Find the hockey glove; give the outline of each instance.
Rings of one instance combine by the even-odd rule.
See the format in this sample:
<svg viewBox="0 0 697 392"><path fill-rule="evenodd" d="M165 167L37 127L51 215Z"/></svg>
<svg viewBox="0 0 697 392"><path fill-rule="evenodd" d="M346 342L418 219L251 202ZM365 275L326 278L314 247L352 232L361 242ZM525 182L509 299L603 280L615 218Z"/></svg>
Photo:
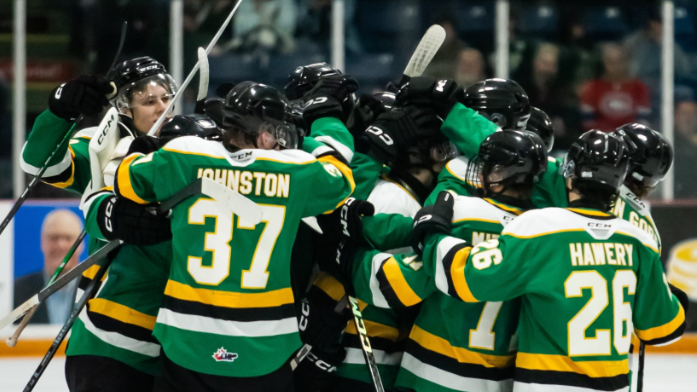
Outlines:
<svg viewBox="0 0 697 392"><path fill-rule="evenodd" d="M50 111L57 116L67 120L73 121L81 114L88 116L100 114L104 106L109 106L109 100L105 97L113 92L113 87L107 79L96 75L90 76L82 76L61 85L54 89L51 93L48 104Z"/></svg>
<svg viewBox="0 0 697 392"><path fill-rule="evenodd" d="M129 244L138 245L152 245L172 239L172 234L169 220L163 216L157 216L143 206L129 200L115 196L110 196L101 202L98 208L97 222L102 233L107 240L119 239Z"/></svg>
<svg viewBox="0 0 697 392"><path fill-rule="evenodd" d="M319 392L326 391L326 389L331 383L337 368L344 359L346 352L339 344L337 348L317 350L314 347L302 362L300 362L294 372L294 386L296 392Z"/></svg>
<svg viewBox="0 0 697 392"><path fill-rule="evenodd" d="M363 235L362 217L374 215L374 206L369 202L350 197L331 214L317 217L318 223L323 232L322 239L322 248L320 260L320 269L333 275L345 281L351 278L353 255L356 247L366 244Z"/></svg>
<svg viewBox="0 0 697 392"><path fill-rule="evenodd" d="M300 336L303 343L311 345L314 351L333 347L340 344L341 337L350 319L350 315L347 310L341 313L336 313L334 309L337 305L337 302L321 289L312 284L305 297L301 301L301 307L298 324Z"/></svg>
<svg viewBox="0 0 697 392"><path fill-rule="evenodd" d="M453 195L446 191L441 191L438 196L435 204L421 208L414 217L414 222L411 237L411 245L415 252L422 257L426 237L431 234L449 234L451 230L453 214L454 200Z"/></svg>
<svg viewBox="0 0 697 392"><path fill-rule="evenodd" d="M369 126L375 121L378 116L386 111L384 106L374 95L368 94L362 94L356 104L356 107L354 111L354 117L349 130L354 137L361 135L365 130Z"/></svg>
<svg viewBox="0 0 697 392"><path fill-rule="evenodd" d="M334 117L339 119L345 123L352 113L344 113L344 109L341 102L354 99L352 95L358 88L358 84L356 80L348 75L332 75L323 77L304 97L305 102L304 107L303 118L309 128L315 120L324 117Z"/></svg>
<svg viewBox="0 0 697 392"><path fill-rule="evenodd" d="M371 126L367 128L361 141L358 141L358 150L363 150L381 162L389 166L395 163L406 150L410 146L418 139L437 135L440 131L441 121L431 109L425 108L405 107L393 109L380 115Z"/></svg>
<svg viewBox="0 0 697 392"><path fill-rule="evenodd" d="M397 95L397 105L401 106L410 105L425 106L430 107L444 120L457 102L457 95L461 90L455 82L446 79L438 80L432 77L424 76L412 78L409 82L402 87Z"/></svg>
<svg viewBox="0 0 697 392"><path fill-rule="evenodd" d="M161 140L151 136L143 135L135 138L131 143L128 150L127 155L135 153L139 153L147 155L152 152L159 150L161 147Z"/></svg>

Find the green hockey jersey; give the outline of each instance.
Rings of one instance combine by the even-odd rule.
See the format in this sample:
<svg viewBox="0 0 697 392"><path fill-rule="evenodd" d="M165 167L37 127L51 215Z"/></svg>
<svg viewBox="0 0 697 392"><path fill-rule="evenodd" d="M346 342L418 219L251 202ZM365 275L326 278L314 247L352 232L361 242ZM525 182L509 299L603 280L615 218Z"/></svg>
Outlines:
<svg viewBox="0 0 697 392"><path fill-rule="evenodd" d="M154 333L167 356L178 365L200 373L234 377L253 377L268 374L282 366L300 345L292 291L290 285L290 253L301 218L331 212L350 195L354 187L352 174L346 165L329 153L318 158L303 151L244 149L231 154L219 143L192 137L181 137L169 143L159 151L146 155L134 154L126 158L117 171L115 189L117 194L142 204L167 200L199 177L207 177L229 187L257 203L263 212L262 223L253 224L222 207L215 201L203 196L189 198L174 208L172 217L173 245L173 260L163 303L158 315Z"/></svg>
<svg viewBox="0 0 697 392"><path fill-rule="evenodd" d="M525 213L506 226L500 237L472 247L463 240L443 235L432 235L427 238L424 254L424 267L433 275L440 291L467 302L502 301L520 297L521 309L518 332L519 346L516 362L514 389L530 391L624 391L628 389L628 355L632 332L649 344L668 344L679 338L686 327L684 311L679 302L670 292L665 279L655 240L635 225L598 210L579 208L546 208Z"/></svg>
<svg viewBox="0 0 697 392"><path fill-rule="evenodd" d="M398 309L422 303L408 340L396 383L396 387L421 391L508 391L512 390L515 343L513 336L516 330L519 310L519 301L480 303L464 303L439 292L433 279L422 267L422 262L415 253L393 255L375 252L361 251L359 260L354 265L354 279L358 297L371 304ZM463 239L475 244L498 237L503 227L521 213L520 209L503 204L491 199L457 196L454 205L452 236Z"/></svg>
<svg viewBox="0 0 697 392"><path fill-rule="evenodd" d="M611 212L614 215L628 221L642 230L648 233L656 242L660 253L662 249L661 239L650 212L649 206L632 192L630 189L623 185L620 190L617 200Z"/></svg>

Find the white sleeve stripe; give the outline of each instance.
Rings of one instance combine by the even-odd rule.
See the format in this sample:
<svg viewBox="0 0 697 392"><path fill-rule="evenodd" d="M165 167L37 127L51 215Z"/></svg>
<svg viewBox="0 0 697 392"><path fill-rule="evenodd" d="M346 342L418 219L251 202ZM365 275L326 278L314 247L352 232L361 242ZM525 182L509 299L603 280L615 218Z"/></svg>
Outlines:
<svg viewBox="0 0 697 392"><path fill-rule="evenodd" d="M331 147L344 157L346 161L350 163L353 157L353 151L345 145L332 138L331 136L327 136L323 136L315 137L315 140L322 142Z"/></svg>
<svg viewBox="0 0 697 392"><path fill-rule="evenodd" d="M312 151L311 154L312 155L315 157L319 157L321 155L334 151L333 149L327 146L320 146Z"/></svg>
<svg viewBox="0 0 697 392"><path fill-rule="evenodd" d="M70 167L72 159L70 152L70 150L66 150L66 152L62 160L58 164L48 167L44 173L42 177L43 178L55 176L60 174ZM23 157L26 143L22 150L20 162L20 168L26 173L31 175L35 175L39 173L40 169L26 162Z"/></svg>
<svg viewBox="0 0 697 392"><path fill-rule="evenodd" d="M380 285L377 279L377 275L383 262L393 256L391 254L383 253L379 253L372 258L372 271L370 277L370 288L373 298L373 304L378 307L383 308L389 309L390 307L388 303L380 289Z"/></svg>
<svg viewBox="0 0 697 392"><path fill-rule="evenodd" d="M452 237L446 237L438 243L435 263L436 263L435 279L436 285L439 290L449 296L449 287L445 269L443 265L443 259L453 247L465 243L463 240Z"/></svg>

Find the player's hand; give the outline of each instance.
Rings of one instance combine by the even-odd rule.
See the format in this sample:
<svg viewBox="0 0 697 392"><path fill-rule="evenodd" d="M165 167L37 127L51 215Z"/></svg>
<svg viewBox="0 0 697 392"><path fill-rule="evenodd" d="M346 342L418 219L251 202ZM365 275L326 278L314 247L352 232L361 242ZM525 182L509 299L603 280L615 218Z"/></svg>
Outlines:
<svg viewBox="0 0 697 392"><path fill-rule="evenodd" d="M298 392L319 392L326 391L335 376L336 369L342 362L346 354L345 350L339 343L336 348L328 349L317 349L313 348L303 361L299 363L293 374L294 380L294 389Z"/></svg>
<svg viewBox="0 0 697 392"><path fill-rule="evenodd" d="M367 127L371 125L376 119L380 115L386 111L384 106L373 94L362 94L358 100L354 112L353 124L350 130L354 137L363 133Z"/></svg>
<svg viewBox="0 0 697 392"><path fill-rule="evenodd" d="M340 345L340 338L350 318L348 311L340 313L334 312L338 303L326 293L316 286L312 285L303 299L300 304L301 308L298 317L298 322L299 332L302 342L311 345L314 351L333 347L338 344Z"/></svg>
<svg viewBox="0 0 697 392"><path fill-rule="evenodd" d="M356 80L349 75L332 75L323 77L312 89L303 96L304 102L303 119L309 128L315 120L325 117L339 118L344 124L352 113L344 113L344 109L343 102L353 99L352 95L358 88L358 84Z"/></svg>
<svg viewBox="0 0 697 392"><path fill-rule="evenodd" d="M443 79L439 80L435 78L427 76L413 77L412 79L401 88L396 98L398 106L413 105L430 107L444 120L457 102L457 95L461 90L457 84L451 80Z"/></svg>
<svg viewBox="0 0 697 392"><path fill-rule="evenodd" d="M397 162L411 145L420 138L433 137L439 133L442 122L432 109L426 108L419 108L411 107L396 108L382 114L366 130L362 138L364 145L359 147L381 162L389 165Z"/></svg>
<svg viewBox="0 0 697 392"><path fill-rule="evenodd" d="M431 234L449 234L451 230L453 214L454 199L453 195L446 191L441 191L438 196L435 204L424 207L418 211L414 218L414 222L411 237L411 243L412 247L416 253L422 256L426 237Z"/></svg>
<svg viewBox="0 0 697 392"><path fill-rule="evenodd" d="M121 239L126 243L136 245L151 245L170 240L172 236L170 220L162 216L157 216L144 206L123 198L115 196L110 196L101 202L98 208L97 222L102 233L107 240Z"/></svg>
<svg viewBox="0 0 697 392"><path fill-rule="evenodd" d="M105 78L97 75L87 76L83 75L75 79L56 87L51 93L48 104L50 111L57 116L67 120L74 120L81 114L88 116L92 116L101 113L104 107L110 105L106 95L111 95L114 91L112 84Z"/></svg>
<svg viewBox="0 0 697 392"><path fill-rule="evenodd" d="M150 136L142 135L135 138L131 143L128 150L127 155L135 153L139 153L147 155L152 152L159 150L161 147L161 140L157 138Z"/></svg>

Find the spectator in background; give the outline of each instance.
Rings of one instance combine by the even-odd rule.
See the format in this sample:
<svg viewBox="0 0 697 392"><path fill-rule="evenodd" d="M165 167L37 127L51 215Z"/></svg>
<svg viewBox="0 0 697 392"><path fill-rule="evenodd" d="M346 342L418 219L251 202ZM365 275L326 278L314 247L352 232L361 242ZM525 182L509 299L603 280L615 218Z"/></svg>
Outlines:
<svg viewBox="0 0 697 392"><path fill-rule="evenodd" d="M467 48L460 51L456 65L456 71L454 80L462 87L465 88L479 81L486 79L484 58L482 54L479 50L472 48Z"/></svg>
<svg viewBox="0 0 697 392"><path fill-rule="evenodd" d="M300 49L307 49L308 45L317 45L326 52L330 51L331 28L331 10L332 0L299 0L299 8L298 27L297 36L305 40L297 46ZM347 53L358 54L363 52L363 50L357 29L354 22L356 10L356 0L344 0L344 9L345 43Z"/></svg>
<svg viewBox="0 0 697 392"><path fill-rule="evenodd" d="M42 270L17 278L14 283L14 306L17 307L44 288L72 245L80 235L83 225L81 219L72 211L64 209L51 211L44 219L41 230L41 250L44 256L44 266ZM55 293L40 305L30 323L41 323L62 324L67 320L75 300L78 278ZM77 265L79 256L82 251L83 245L81 244L65 266L65 270L71 269Z"/></svg>
<svg viewBox="0 0 697 392"><path fill-rule="evenodd" d="M578 109L578 99L572 87L572 81L567 80L559 75L559 68L560 48L556 45L549 43L542 43L537 48L532 65L532 71L526 75L520 75L518 80L529 96L531 105L539 108L548 114L554 124L555 132L555 148L566 150L582 131L580 113Z"/></svg>
<svg viewBox="0 0 697 392"><path fill-rule="evenodd" d="M629 77L626 53L622 46L618 44L605 44L602 48L603 73L601 78L589 81L582 89L581 98L582 104L581 108L584 120L584 130L599 129L605 132L611 132L621 125L632 122L640 122L648 125L651 113L650 95L648 87L640 80Z"/></svg>
<svg viewBox="0 0 697 392"><path fill-rule="evenodd" d="M286 53L295 51L295 42L293 37L295 32L298 10L295 0L249 0L241 3L234 17L233 26L233 39L227 49L235 49L247 52L282 52Z"/></svg>
<svg viewBox="0 0 697 392"><path fill-rule="evenodd" d="M675 111L674 124L675 135L674 144L675 155L673 167L675 171L675 196L679 198L697 198L697 184L695 170L697 167L697 103L692 101L685 101L677 103Z"/></svg>
<svg viewBox="0 0 697 392"><path fill-rule="evenodd" d="M459 39L454 18L448 17L443 17L435 23L443 27L446 33L446 37L442 45L425 71L424 74L440 79L454 79L460 54L467 46L463 41Z"/></svg>
<svg viewBox="0 0 697 392"><path fill-rule="evenodd" d="M639 79L648 85L654 96L654 100L658 102L655 98L659 97L662 64L661 53L662 32L663 30L660 7L652 7L648 21L645 29L634 33L625 39L624 44L631 59L630 66L630 75ZM676 82L680 83L681 79L690 77L690 65L688 57L678 44L676 43L674 47L675 74Z"/></svg>

